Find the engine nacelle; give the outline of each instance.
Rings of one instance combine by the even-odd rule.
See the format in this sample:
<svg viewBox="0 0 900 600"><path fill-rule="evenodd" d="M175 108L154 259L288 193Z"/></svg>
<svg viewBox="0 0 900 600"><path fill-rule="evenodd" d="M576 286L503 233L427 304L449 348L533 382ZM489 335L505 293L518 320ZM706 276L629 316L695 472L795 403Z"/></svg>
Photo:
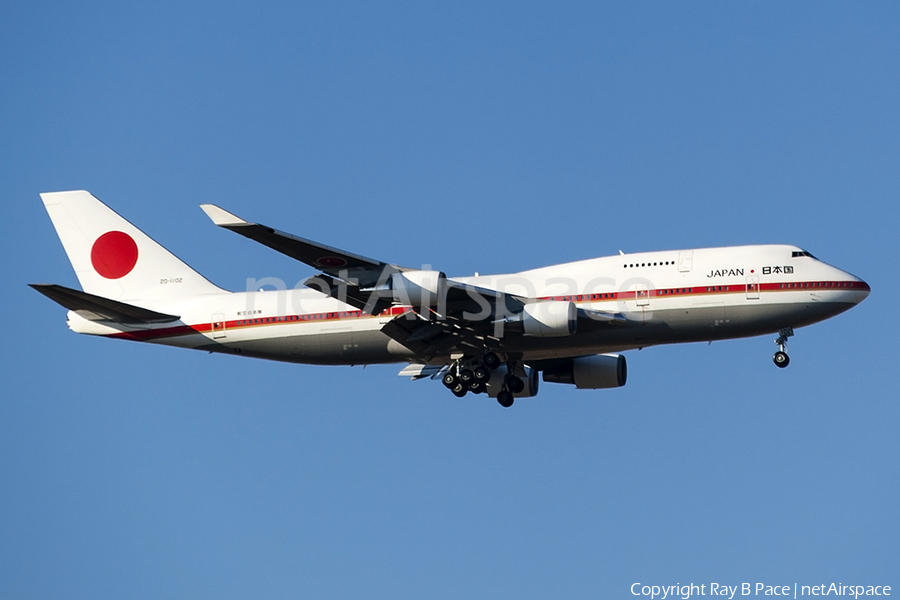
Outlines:
<svg viewBox="0 0 900 600"><path fill-rule="evenodd" d="M577 331L577 310L574 303L563 301L543 301L526 304L520 318L525 335L539 337L560 337L572 335Z"/></svg>
<svg viewBox="0 0 900 600"><path fill-rule="evenodd" d="M525 384L524 390L514 394L515 398L533 397L537 395L540 381L538 375L538 371L527 366L524 366L524 376L520 377ZM501 390L507 376L508 369L505 364L499 366L491 372L491 379L486 383L487 393L490 398L496 398Z"/></svg>
<svg viewBox="0 0 900 600"><path fill-rule="evenodd" d="M436 306L446 298L447 286L446 276L443 272L426 270L417 270L415 271L407 271L393 274L391 280L391 287L393 294L393 299L397 302L417 306Z"/></svg>
<svg viewBox="0 0 900 600"><path fill-rule="evenodd" d="M576 358L561 366L543 370L543 378L545 382L573 384L579 389L599 389L620 387L625 385L627 378L627 366L625 356L616 354L606 354Z"/></svg>

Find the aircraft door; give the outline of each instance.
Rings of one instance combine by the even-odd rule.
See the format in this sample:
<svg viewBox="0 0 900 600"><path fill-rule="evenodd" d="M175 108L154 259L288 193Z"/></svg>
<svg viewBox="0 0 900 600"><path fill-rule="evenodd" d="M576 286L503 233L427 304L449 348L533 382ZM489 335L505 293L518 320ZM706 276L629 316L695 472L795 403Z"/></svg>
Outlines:
<svg viewBox="0 0 900 600"><path fill-rule="evenodd" d="M636 285L636 291L635 295L636 301L636 305L639 307L645 307L649 306L649 293L647 284L640 283Z"/></svg>
<svg viewBox="0 0 900 600"><path fill-rule="evenodd" d="M681 251L678 256L678 272L690 272L692 268L693 250L688 250L684 251Z"/></svg>
<svg viewBox="0 0 900 600"><path fill-rule="evenodd" d="M226 336L225 321L224 314L218 313L211 316L211 328L212 338L215 339L225 338Z"/></svg>
<svg viewBox="0 0 900 600"><path fill-rule="evenodd" d="M749 300L759 300L759 276L748 276L746 280L746 298Z"/></svg>

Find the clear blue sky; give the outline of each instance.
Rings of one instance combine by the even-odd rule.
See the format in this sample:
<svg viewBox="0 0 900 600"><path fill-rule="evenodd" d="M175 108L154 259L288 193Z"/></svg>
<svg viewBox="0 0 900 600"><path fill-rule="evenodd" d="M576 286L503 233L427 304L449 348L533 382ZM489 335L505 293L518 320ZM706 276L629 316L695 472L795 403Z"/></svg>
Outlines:
<svg viewBox="0 0 900 600"><path fill-rule="evenodd" d="M854 583L900 587L900 457L897 371L900 154L900 9L896 3L407 3L403 4L77 3L7 2L0 7L0 183L4 326L0 407L0 598L630 598L631 583ZM874 291L865 304L793 337L790 369L774 368L772 337L629 352L629 383L624 389L593 392L546 384L539 397L506 410L483 397L456 399L436 382L410 382L395 376L400 367L330 368L280 364L78 336L66 330L65 311L26 287L30 281L78 285L37 194L62 189L88 189L217 283L242 290L247 277L305 278L312 270L211 224L196 205L210 201L251 219L356 252L403 264L430 264L452 275L506 272L617 252L752 243L793 243L869 281Z"/></svg>

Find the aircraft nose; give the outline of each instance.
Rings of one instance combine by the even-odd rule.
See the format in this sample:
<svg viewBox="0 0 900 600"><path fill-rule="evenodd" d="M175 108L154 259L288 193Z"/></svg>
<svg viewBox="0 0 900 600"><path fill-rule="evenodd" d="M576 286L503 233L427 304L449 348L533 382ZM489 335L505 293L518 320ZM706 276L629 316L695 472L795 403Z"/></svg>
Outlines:
<svg viewBox="0 0 900 600"><path fill-rule="evenodd" d="M859 290L863 294L861 300L866 298L871 292L871 288L869 284L861 279L858 279Z"/></svg>
<svg viewBox="0 0 900 600"><path fill-rule="evenodd" d="M850 288L849 292L852 294L851 299L856 305L866 299L871 292L871 288L869 284L860 278L845 272L847 283Z"/></svg>

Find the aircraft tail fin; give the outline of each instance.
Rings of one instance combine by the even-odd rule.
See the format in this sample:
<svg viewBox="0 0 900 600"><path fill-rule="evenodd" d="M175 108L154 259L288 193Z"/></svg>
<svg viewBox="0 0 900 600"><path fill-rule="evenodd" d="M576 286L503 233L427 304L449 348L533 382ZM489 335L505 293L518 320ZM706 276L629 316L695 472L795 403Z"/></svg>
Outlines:
<svg viewBox="0 0 900 600"><path fill-rule="evenodd" d="M84 291L92 295L121 300L170 300L192 295L219 293L225 292L210 282L87 191L66 191L41 194L42 200Z"/></svg>

